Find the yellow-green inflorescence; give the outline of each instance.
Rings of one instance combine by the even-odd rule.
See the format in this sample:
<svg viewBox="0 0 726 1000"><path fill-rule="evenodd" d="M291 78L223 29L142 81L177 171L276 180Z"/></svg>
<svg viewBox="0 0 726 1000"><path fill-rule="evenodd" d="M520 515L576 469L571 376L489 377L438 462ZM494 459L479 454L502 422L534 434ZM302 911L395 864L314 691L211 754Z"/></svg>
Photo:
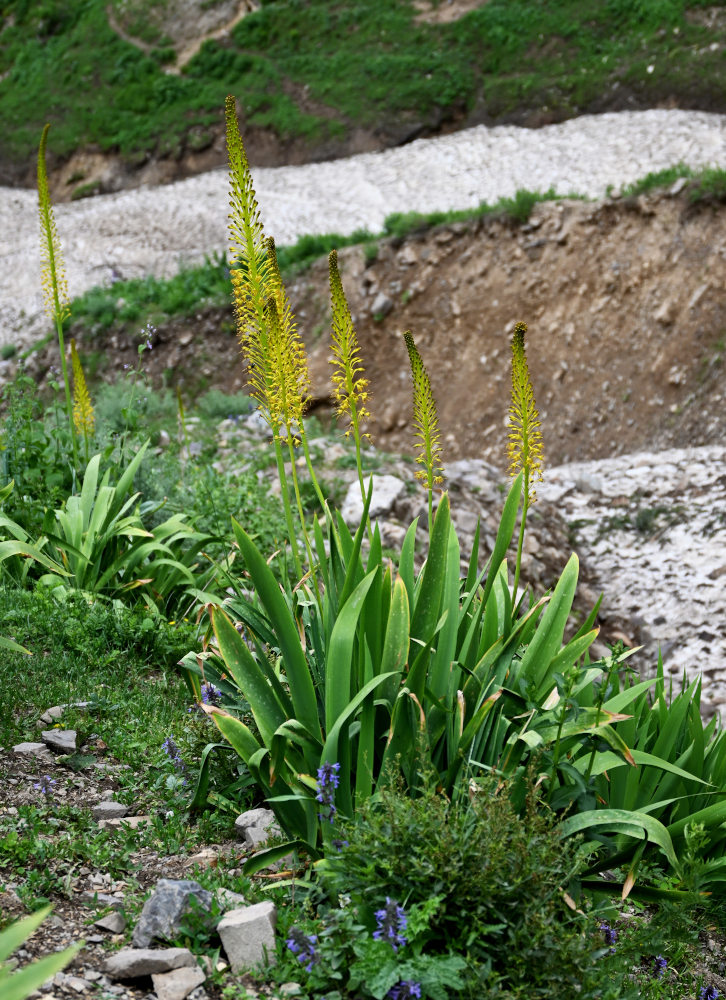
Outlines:
<svg viewBox="0 0 726 1000"><path fill-rule="evenodd" d="M46 312L51 320L61 322L70 315L70 309L67 282L62 252L49 193L45 160L47 137L50 125L46 124L43 130L38 153L37 175L41 234L41 277Z"/></svg>
<svg viewBox="0 0 726 1000"><path fill-rule="evenodd" d="M332 355L330 362L333 367L332 382L338 418L347 417L346 436L352 436L355 442L358 473L362 492L365 496L362 471L361 446L362 438L370 436L361 428L371 417L368 407L369 394L356 333L338 269L337 250L332 250L329 255L329 273L332 314L332 333L331 337Z"/></svg>
<svg viewBox="0 0 726 1000"><path fill-rule="evenodd" d="M433 488L443 482L441 455L440 435L437 410L429 376L410 332L405 332L404 337L409 357L413 383L413 411L418 463L424 467L415 474L426 483L429 494L429 519L432 520Z"/></svg>
<svg viewBox="0 0 726 1000"><path fill-rule="evenodd" d="M311 564L312 558L305 527L293 448L302 441L309 472L319 500L325 503L311 463L302 419L309 399L310 380L307 359L282 282L273 239L265 236L247 159L239 129L234 98L230 95L225 102L226 132L229 160L230 198L229 231L231 260L230 270L238 338L247 363L250 392L272 431L283 500L296 568L302 577L302 569L296 544L282 451L283 439L288 449L292 482L300 517L300 524Z"/></svg>
<svg viewBox="0 0 726 1000"><path fill-rule="evenodd" d="M513 605L515 605L520 573L524 537L528 508L536 499L534 484L542 479L543 453L540 423L529 373L525 347L526 324L521 322L516 324L512 340L512 392L509 413L509 430L508 453L510 475L516 476L520 471L524 472L522 509L513 587Z"/></svg>
<svg viewBox="0 0 726 1000"><path fill-rule="evenodd" d="M45 124L39 146L37 165L37 181L39 205L40 233L41 277L46 312L56 327L65 394L66 408L72 447L74 469L77 465L78 456L64 341L63 322L70 314L70 309L66 275L61 247L49 193L45 158L48 132L51 125Z"/></svg>
<svg viewBox="0 0 726 1000"><path fill-rule="evenodd" d="M237 121L234 99L228 96L225 107L230 171L230 202L229 227L233 296L239 341L246 357L251 394L277 437L283 425L290 431L299 431L309 394L310 381L305 353L281 279L273 240L265 236L247 159Z"/></svg>
<svg viewBox="0 0 726 1000"><path fill-rule="evenodd" d="M70 340L73 377L73 415L75 427L77 432L87 438L92 435L95 427L95 415L86 383L79 355L77 351L75 339Z"/></svg>
<svg viewBox="0 0 726 1000"><path fill-rule="evenodd" d="M509 437L508 446L509 474L513 477L524 469L529 502L534 502L536 498L534 483L542 480L543 452L539 417L536 407L528 366L524 341L527 328L525 322L516 323L512 341L512 392L509 413Z"/></svg>

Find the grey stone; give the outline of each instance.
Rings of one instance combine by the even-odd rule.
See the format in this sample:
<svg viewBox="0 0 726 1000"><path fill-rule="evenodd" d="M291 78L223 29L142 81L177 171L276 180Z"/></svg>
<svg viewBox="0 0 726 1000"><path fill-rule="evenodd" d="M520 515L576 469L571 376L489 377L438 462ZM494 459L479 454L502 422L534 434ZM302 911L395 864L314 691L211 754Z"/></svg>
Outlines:
<svg viewBox="0 0 726 1000"><path fill-rule="evenodd" d="M120 913L114 912L94 922L96 927L114 934L122 933L126 927L126 921Z"/></svg>
<svg viewBox="0 0 726 1000"><path fill-rule="evenodd" d="M223 912L233 909L243 907L248 904L243 895L234 892L223 887L219 887L214 891L215 898Z"/></svg>
<svg viewBox="0 0 726 1000"><path fill-rule="evenodd" d="M256 410L244 419L244 427L250 432L260 437L264 437L270 434L270 427L260 412Z"/></svg>
<svg viewBox="0 0 726 1000"><path fill-rule="evenodd" d="M160 879L151 896L146 900L132 938L135 948L146 948L154 938L167 939L174 936L179 929L182 921L192 908L191 899L196 899L200 911L209 911L213 897L211 892L203 889L196 881Z"/></svg>
<svg viewBox="0 0 726 1000"><path fill-rule="evenodd" d="M183 1000L197 987L205 981L205 974L199 966L181 968L165 973L152 974L152 981L158 1000Z"/></svg>
<svg viewBox="0 0 726 1000"><path fill-rule="evenodd" d="M238 837L244 840L248 847L256 849L263 845L272 836L280 835L281 832L271 809L257 808L242 813L235 821L235 827Z"/></svg>
<svg viewBox="0 0 726 1000"><path fill-rule="evenodd" d="M75 752L77 734L75 730L45 730L41 732L41 737L44 743L52 750L59 753L70 753Z"/></svg>
<svg viewBox="0 0 726 1000"><path fill-rule="evenodd" d="M218 924L217 930L233 972L238 973L246 968L266 963L270 965L275 964L275 940L276 908L273 903L268 901L228 912Z"/></svg>
<svg viewBox="0 0 726 1000"><path fill-rule="evenodd" d="M105 970L112 978L121 980L167 972L184 967L193 967L197 964L194 955L186 948L151 949L145 948L126 948L109 956L105 964Z"/></svg>
<svg viewBox="0 0 726 1000"><path fill-rule="evenodd" d="M371 519L388 514L398 499L405 491L405 483L400 479L391 475L372 475L373 491L369 513ZM350 485L341 510L342 517L348 525L356 526L360 523L363 513L363 504L359 482L356 481ZM365 488L368 489L371 476L365 480Z"/></svg>
<svg viewBox="0 0 726 1000"><path fill-rule="evenodd" d="M101 820L97 823L100 829L108 829L112 830L127 827L131 829L136 829L140 826L149 822L151 818L147 815L131 816L118 818Z"/></svg>
<svg viewBox="0 0 726 1000"><path fill-rule="evenodd" d="M91 703L88 701L83 701L53 706L45 711L40 717L40 721L46 724L51 724L61 718L64 711L68 708L87 708Z"/></svg>
<svg viewBox="0 0 726 1000"><path fill-rule="evenodd" d="M92 988L92 983L84 978L73 976L67 976L63 985L67 989L69 988L78 993L86 992Z"/></svg>
<svg viewBox="0 0 726 1000"><path fill-rule="evenodd" d="M97 907L107 908L110 907L116 910L122 909L123 904L123 900L115 896L102 892L86 890L79 895L82 902L91 904Z"/></svg>
<svg viewBox="0 0 726 1000"><path fill-rule="evenodd" d="M371 306L371 315L374 317L384 317L390 313L393 308L394 302L383 292L379 292L376 296Z"/></svg>
<svg viewBox="0 0 726 1000"><path fill-rule="evenodd" d="M103 820L125 817L129 811L129 807L114 801L105 801L99 803L92 807L92 815L95 820Z"/></svg>
<svg viewBox="0 0 726 1000"><path fill-rule="evenodd" d="M40 717L40 722L47 724L51 724L62 716L63 712L64 706L60 705L56 705L46 710Z"/></svg>
<svg viewBox="0 0 726 1000"><path fill-rule="evenodd" d="M51 756L46 745L42 743L25 742L13 746L13 752L18 755L48 760Z"/></svg>

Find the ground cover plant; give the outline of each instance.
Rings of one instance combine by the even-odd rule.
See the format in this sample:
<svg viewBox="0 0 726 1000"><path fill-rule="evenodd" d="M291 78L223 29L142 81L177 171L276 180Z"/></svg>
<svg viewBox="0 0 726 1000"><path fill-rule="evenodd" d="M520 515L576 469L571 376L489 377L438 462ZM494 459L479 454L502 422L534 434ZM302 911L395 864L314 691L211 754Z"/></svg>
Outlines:
<svg viewBox="0 0 726 1000"><path fill-rule="evenodd" d="M674 97L686 107L720 108L720 48L726 29L720 18L710 22L701 12L716 7L711 0L664 0L639 4L561 1L544 5L532 0L493 0L466 13L454 23L427 23L407 0L369 2L347 0L332 7L325 0L272 2L242 19L226 40L208 40L178 75L165 72L174 53L156 22L161 3L139 8L125 27L137 46L112 30L103 0L70 5L54 0L32 5L25 0L5 0L0 11L0 120L6 140L6 158L27 163L45 116L56 120L56 150L62 157L89 143L139 159L145 151L177 156L211 144L223 96L231 89L244 96L243 110L247 126L269 129L283 139L298 137L311 142L344 136L354 127L381 127L395 138L472 116L544 122L591 110L653 104ZM109 6L124 22L123 4ZM76 187L83 194L83 177Z"/></svg>
<svg viewBox="0 0 726 1000"><path fill-rule="evenodd" d="M184 556L150 558L137 578L134 546L163 542L165 519L150 529L138 527L143 505L135 481L150 445L127 432L85 461L92 401L76 368L72 394L65 371L55 440L69 475L59 479L51 530L36 540L7 513L2 519L2 633L15 644L7 662L17 683L3 692L2 743L21 739L50 700L87 702L67 709L82 738L81 751L63 763L79 773L98 762L102 728L120 761L151 757L143 800L156 815L140 837L169 853L227 830L237 809L264 802L275 810L283 841L246 859L248 876L285 856L291 864L267 891L280 903L279 971L261 976L299 977L311 997L511 997L535 996L656 997L679 976L683 996L714 990L684 950L700 921L721 921L726 809L723 730L717 720L704 727L699 712L700 682L673 693L662 677L644 681L629 676L623 647L591 662L597 606L578 628L567 630L579 570L573 555L549 595L530 595L519 585L523 542L543 463L539 418L527 362L524 323L513 331L509 454L511 479L492 553L461 553L442 480L444 463L435 400L435 380L410 333L405 338L413 388L414 452L427 506L392 559L384 558L379 529L368 516L373 492L362 460L371 395L335 252L329 257L334 395L360 489L361 517L353 532L327 502L305 416L308 387L305 355L289 305L273 241L262 226L232 98L226 107L231 186L230 275L239 337L250 365L251 393L268 430L279 480L283 529L275 538L256 530L254 505L228 528L228 554L211 560L212 578L192 564L173 606L159 599ZM96 860L118 875L133 871L135 841L94 836L87 812L74 818L53 800L53 777L38 781L38 801L2 824L2 877L25 877L21 892L29 907L71 891L70 867ZM14 467L22 472L26 441L32 452L38 410L19 399L14 409ZM52 309L60 317L58 261L49 198L40 184ZM84 548L98 538L107 512L125 526L109 536L122 550ZM137 776L119 772L120 794L139 799ZM190 455L189 413L178 403L180 437ZM110 591L81 575L100 564ZM59 864L48 866L50 828ZM626 934L625 906L637 930ZM11 480L1 496L9 504L14 491ZM226 995L244 996L233 980ZM225 742L212 741L210 720ZM210 401L212 415L229 401Z"/></svg>

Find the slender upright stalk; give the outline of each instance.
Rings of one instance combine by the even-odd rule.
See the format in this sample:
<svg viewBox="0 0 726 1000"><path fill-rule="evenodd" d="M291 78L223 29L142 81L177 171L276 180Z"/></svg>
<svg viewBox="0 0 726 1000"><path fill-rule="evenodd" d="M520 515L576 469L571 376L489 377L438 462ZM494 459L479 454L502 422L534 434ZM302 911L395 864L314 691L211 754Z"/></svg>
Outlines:
<svg viewBox="0 0 726 1000"><path fill-rule="evenodd" d="M329 276L332 311L332 353L331 364L335 367L332 379L338 417L348 416L348 425L345 434L353 437L356 456L356 465L362 500L365 505L366 495L362 465L362 423L370 418L368 407L369 392L360 355L358 340L338 270L337 251L333 250L329 255Z"/></svg>
<svg viewBox="0 0 726 1000"><path fill-rule="evenodd" d="M41 254L42 282L46 312L55 325L58 338L60 358L65 391L66 411L71 438L74 470L78 468L78 454L70 385L68 374L63 329L63 321L70 313L67 284L62 253L49 194L45 159L47 136L50 127L47 123L43 130L38 151L37 174L41 236Z"/></svg>
<svg viewBox="0 0 726 1000"><path fill-rule="evenodd" d="M539 419L528 369L524 340L527 329L526 324L517 322L512 341L512 390L509 414L509 432L508 455L510 463L509 474L515 477L520 470L524 470L522 515L519 534L512 599L513 612L516 607L524 537L528 508L537 498L532 483L542 479L542 442Z"/></svg>
<svg viewBox="0 0 726 1000"><path fill-rule="evenodd" d="M440 438L437 410L429 376L410 332L406 332L404 336L411 366L413 385L413 409L418 451L417 462L424 467L415 474L426 484L428 495L428 510L429 538L433 528L433 494L434 486L443 483Z"/></svg>

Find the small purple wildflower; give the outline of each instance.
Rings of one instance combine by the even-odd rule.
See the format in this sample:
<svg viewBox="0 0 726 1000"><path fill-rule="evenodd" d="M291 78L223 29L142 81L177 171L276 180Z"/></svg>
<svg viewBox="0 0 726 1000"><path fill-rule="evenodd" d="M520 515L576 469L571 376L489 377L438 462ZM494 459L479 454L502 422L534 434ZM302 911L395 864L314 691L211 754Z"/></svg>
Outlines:
<svg viewBox="0 0 726 1000"><path fill-rule="evenodd" d="M387 995L388 1000L409 1000L409 998L421 998L421 985L415 981L403 980L394 986Z"/></svg>
<svg viewBox="0 0 726 1000"><path fill-rule="evenodd" d="M349 841L335 838L330 841L332 845L338 853L345 847L349 846Z"/></svg>
<svg viewBox="0 0 726 1000"><path fill-rule="evenodd" d="M162 747L170 760L178 770L183 771L186 769L179 748L174 739L173 736L170 736L163 742Z"/></svg>
<svg viewBox="0 0 726 1000"><path fill-rule="evenodd" d="M310 972L314 964L319 961L315 946L318 940L316 935L306 935L300 928L292 927L289 932L289 936L286 940L287 947L297 958L299 962L305 966L306 971Z"/></svg>
<svg viewBox="0 0 726 1000"><path fill-rule="evenodd" d="M332 824L337 811L334 801L334 793L339 784L339 776L340 764L326 762L317 770L318 788L318 793L315 800L324 808L317 814L320 821L327 820Z"/></svg>
<svg viewBox="0 0 726 1000"><path fill-rule="evenodd" d="M661 979L667 970L667 960L662 955L658 955L653 961L653 974L654 978Z"/></svg>
<svg viewBox="0 0 726 1000"><path fill-rule="evenodd" d="M707 986L701 987L699 994L699 1000L718 1000L720 994L717 988L711 985Z"/></svg>
<svg viewBox="0 0 726 1000"><path fill-rule="evenodd" d="M220 689L210 682L204 681L201 686L201 695L203 703L217 705L221 699L222 693Z"/></svg>
<svg viewBox="0 0 726 1000"><path fill-rule="evenodd" d="M607 920L603 920L598 925L599 930L601 930L604 936L606 944L610 946L610 953L614 955L615 951L614 945L617 943L618 934L617 930L611 926Z"/></svg>
<svg viewBox="0 0 726 1000"><path fill-rule="evenodd" d="M34 783L34 789L41 792L43 794L48 796L53 794L53 787L56 783L56 781L48 775L44 775L41 779L40 782Z"/></svg>
<svg viewBox="0 0 726 1000"><path fill-rule="evenodd" d="M407 925L407 918L404 910L396 901L386 896L386 906L374 913L378 925L372 936L376 940L384 940L390 943L395 952L399 947L406 944L406 939L403 933Z"/></svg>

